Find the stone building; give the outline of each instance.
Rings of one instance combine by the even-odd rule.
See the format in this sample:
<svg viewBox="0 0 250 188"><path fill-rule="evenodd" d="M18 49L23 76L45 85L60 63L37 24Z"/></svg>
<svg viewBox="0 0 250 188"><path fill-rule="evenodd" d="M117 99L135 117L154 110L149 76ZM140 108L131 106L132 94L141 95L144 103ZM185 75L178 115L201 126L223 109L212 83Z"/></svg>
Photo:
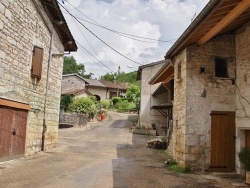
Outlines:
<svg viewBox="0 0 250 188"><path fill-rule="evenodd" d="M58 134L58 125L62 74L63 58L64 51L76 51L77 47L56 0L46 1L32 0L15 1L11 0L0 1L0 131L0 160L9 159L25 155L30 155L36 152L50 148L56 145Z"/></svg>
<svg viewBox="0 0 250 188"><path fill-rule="evenodd" d="M127 84L129 83L123 83L115 81L114 82L102 80L99 81L104 85L105 85L106 89L106 98L108 99L112 99L114 97L124 97L127 89L129 85Z"/></svg>
<svg viewBox="0 0 250 188"><path fill-rule="evenodd" d="M76 74L67 74L62 76L62 82L61 95L71 95L77 97L86 97L92 95L94 95L86 89L86 84L89 84L83 78Z"/></svg>
<svg viewBox="0 0 250 188"><path fill-rule="evenodd" d="M164 69L161 73L166 76L153 80L152 83L174 80L174 88L170 91L174 94L173 107L173 133L169 148L168 150L179 163L187 167L198 170L229 171L234 171L241 173L241 166L238 159L238 153L241 147L245 146L250 148L250 89L249 85L250 63L250 52L248 46L250 42L250 27L249 20L250 0L244 0L228 1L220 0L210 0L206 6L166 54L165 58L174 65L174 79L171 77L171 69Z"/></svg>
<svg viewBox="0 0 250 188"><path fill-rule="evenodd" d="M62 89L62 95L69 94L71 94L77 97L85 97L91 95L96 96L97 100L110 99L111 99L115 96L124 96L128 85L124 83L115 83L108 81L99 80L93 79L89 79L83 78L79 76L76 74L65 74L64 76L63 74Z"/></svg>
<svg viewBox="0 0 250 188"><path fill-rule="evenodd" d="M138 68L137 75L137 80L141 80L141 88L140 103L139 118L139 122L140 126L151 127L152 124L155 124L157 128L157 134L162 135L162 131L161 127L162 127L166 126L167 122L167 118L165 112L162 107L171 100L169 97L169 93L167 89L161 84L160 83L152 85L150 83L151 80L155 75L162 67L166 61L162 60L163 61L154 62L149 64L143 65Z"/></svg>

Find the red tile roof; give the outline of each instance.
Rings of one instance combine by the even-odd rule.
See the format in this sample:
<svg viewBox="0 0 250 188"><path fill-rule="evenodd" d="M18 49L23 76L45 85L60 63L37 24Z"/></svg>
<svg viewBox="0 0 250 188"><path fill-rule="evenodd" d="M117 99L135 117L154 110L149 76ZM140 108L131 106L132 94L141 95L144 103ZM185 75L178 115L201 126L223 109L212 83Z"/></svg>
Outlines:
<svg viewBox="0 0 250 188"><path fill-rule="evenodd" d="M66 94L76 95L80 94L85 93L89 95L94 95L86 89L71 89L73 90L66 91L61 94L64 95L68 95Z"/></svg>
<svg viewBox="0 0 250 188"><path fill-rule="evenodd" d="M113 88L116 89L117 88L125 90L128 88L129 84L125 83L117 82L119 83L109 81L101 80L100 81L101 83L105 85L105 86L109 88Z"/></svg>

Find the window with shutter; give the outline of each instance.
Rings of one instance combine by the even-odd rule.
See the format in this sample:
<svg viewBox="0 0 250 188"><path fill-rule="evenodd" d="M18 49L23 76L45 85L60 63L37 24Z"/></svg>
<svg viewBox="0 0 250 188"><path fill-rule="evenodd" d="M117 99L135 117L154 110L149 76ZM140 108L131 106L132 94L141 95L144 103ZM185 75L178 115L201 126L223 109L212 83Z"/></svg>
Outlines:
<svg viewBox="0 0 250 188"><path fill-rule="evenodd" d="M33 50L32 66L31 71L31 77L34 78L41 79L42 69L43 53L43 49L35 46Z"/></svg>

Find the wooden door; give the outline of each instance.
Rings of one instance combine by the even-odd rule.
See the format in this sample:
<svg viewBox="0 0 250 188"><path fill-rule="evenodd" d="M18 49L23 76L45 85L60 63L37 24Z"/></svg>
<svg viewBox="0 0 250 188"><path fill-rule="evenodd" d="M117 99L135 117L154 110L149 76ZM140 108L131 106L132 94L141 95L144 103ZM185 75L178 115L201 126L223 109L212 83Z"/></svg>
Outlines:
<svg viewBox="0 0 250 188"><path fill-rule="evenodd" d="M13 117L12 132L12 140L13 138L12 147L12 155L14 156L22 154L26 153L25 152L25 148L26 132L27 116L28 112L24 110L12 110L13 114L14 113Z"/></svg>
<svg viewBox="0 0 250 188"><path fill-rule="evenodd" d="M245 133L245 147L250 149L250 130L246 130Z"/></svg>
<svg viewBox="0 0 250 188"><path fill-rule="evenodd" d="M211 143L210 164L210 169L214 171L234 171L235 167L235 113L233 112L212 112L211 115Z"/></svg>
<svg viewBox="0 0 250 188"><path fill-rule="evenodd" d="M0 158L6 157L10 157L19 155L23 155L25 152L26 129L27 120L27 116L28 112L25 110L1 106L0 107Z"/></svg>
<svg viewBox="0 0 250 188"><path fill-rule="evenodd" d="M12 143L11 130L12 128L13 114L10 113L8 109L5 108L0 106L0 158L10 156L11 154L12 146L11 148Z"/></svg>

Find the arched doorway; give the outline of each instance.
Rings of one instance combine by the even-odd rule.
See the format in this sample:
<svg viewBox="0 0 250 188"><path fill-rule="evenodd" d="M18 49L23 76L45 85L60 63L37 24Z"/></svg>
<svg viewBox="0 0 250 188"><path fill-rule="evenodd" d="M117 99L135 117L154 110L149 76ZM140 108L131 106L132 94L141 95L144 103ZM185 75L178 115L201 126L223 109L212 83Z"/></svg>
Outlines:
<svg viewBox="0 0 250 188"><path fill-rule="evenodd" d="M93 95L95 96L97 101L100 101L101 99L102 98L98 95Z"/></svg>

